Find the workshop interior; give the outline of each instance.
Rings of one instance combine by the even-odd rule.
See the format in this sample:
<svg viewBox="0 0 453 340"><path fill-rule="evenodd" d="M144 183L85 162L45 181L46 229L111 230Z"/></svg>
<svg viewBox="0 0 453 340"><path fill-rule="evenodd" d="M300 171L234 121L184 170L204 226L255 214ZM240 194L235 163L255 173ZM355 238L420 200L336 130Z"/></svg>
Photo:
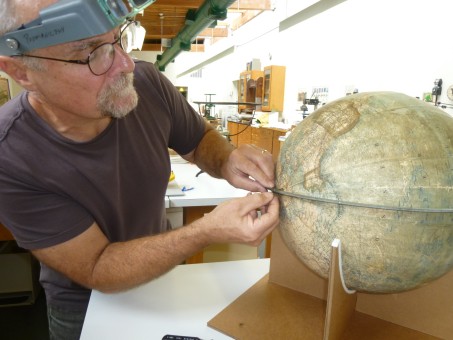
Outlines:
<svg viewBox="0 0 453 340"><path fill-rule="evenodd" d="M118 27L124 30L121 46L132 58L150 62L167 77L187 102L235 148L248 143L270 153L276 166L276 188L269 188L280 200L280 226L257 247L235 244L210 245L162 277L128 292L114 294L92 293L81 339L332 339L453 339L453 112L453 45L451 41L453 2L447 0L145 0L61 0L41 10L39 17L0 37L0 55L15 57L39 49L104 34ZM30 252L19 247L10 231L0 223L0 339L49 339L44 292L38 280L40 264ZM181 228L210 212L222 202L248 194L223 180L213 178L169 148L171 172L165 197L166 214L174 228ZM0 70L0 107L25 90L9 76Z"/></svg>

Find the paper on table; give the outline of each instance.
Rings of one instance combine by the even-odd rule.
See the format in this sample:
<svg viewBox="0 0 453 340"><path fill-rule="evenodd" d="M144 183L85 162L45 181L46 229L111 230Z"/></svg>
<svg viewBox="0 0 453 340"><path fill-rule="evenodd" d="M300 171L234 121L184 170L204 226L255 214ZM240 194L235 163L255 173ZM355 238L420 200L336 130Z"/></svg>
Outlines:
<svg viewBox="0 0 453 340"><path fill-rule="evenodd" d="M172 180L174 181L169 182L167 187L166 194L168 196L181 196L186 194L182 191L182 189L179 185L176 180Z"/></svg>
<svg viewBox="0 0 453 340"><path fill-rule="evenodd" d="M170 160L171 164L184 164L189 162L184 159L179 155L170 155Z"/></svg>

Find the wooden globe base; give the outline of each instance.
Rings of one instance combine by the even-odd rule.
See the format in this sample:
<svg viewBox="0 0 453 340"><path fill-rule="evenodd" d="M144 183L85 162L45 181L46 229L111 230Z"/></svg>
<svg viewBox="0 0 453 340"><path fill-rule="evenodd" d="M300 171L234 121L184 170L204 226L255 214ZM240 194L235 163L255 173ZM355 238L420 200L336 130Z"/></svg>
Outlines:
<svg viewBox="0 0 453 340"><path fill-rule="evenodd" d="M290 251L282 240L279 231L275 231L272 236L271 272L231 304L209 321L208 325L235 339L257 340L270 339L296 339L300 340L327 339L331 340L340 339L356 340L363 339L407 340L444 339L453 339L453 294L451 290L453 283L453 272L423 287L407 292L395 294L377 294L355 293L344 288L341 279L339 247L332 247L332 263L337 264L329 271L329 279L325 280L313 273Z"/></svg>

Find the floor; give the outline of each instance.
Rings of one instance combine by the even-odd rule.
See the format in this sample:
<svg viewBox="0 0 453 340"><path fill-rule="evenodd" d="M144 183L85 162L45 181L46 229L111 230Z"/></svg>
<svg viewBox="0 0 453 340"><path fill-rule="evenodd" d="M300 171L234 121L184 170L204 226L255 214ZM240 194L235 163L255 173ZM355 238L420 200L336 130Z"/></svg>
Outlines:
<svg viewBox="0 0 453 340"><path fill-rule="evenodd" d="M44 292L41 290L33 305L25 306L0 307L0 339L5 340L49 340L46 305Z"/></svg>

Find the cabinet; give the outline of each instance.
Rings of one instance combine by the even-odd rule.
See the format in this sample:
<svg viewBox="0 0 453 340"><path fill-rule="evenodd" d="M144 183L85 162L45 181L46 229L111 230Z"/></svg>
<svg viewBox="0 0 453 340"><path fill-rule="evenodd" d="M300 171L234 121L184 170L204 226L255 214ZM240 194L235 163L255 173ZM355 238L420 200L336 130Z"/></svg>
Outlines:
<svg viewBox="0 0 453 340"><path fill-rule="evenodd" d="M262 149L267 150L272 153L273 149L272 138L273 140L273 134L274 130L267 128L259 128L253 127L251 130L251 140L253 141L252 145L253 144Z"/></svg>
<svg viewBox="0 0 453 340"><path fill-rule="evenodd" d="M262 111L275 111L282 112L283 110L284 101L285 81L286 67L284 66L271 65L264 68L263 90L262 107Z"/></svg>
<svg viewBox="0 0 453 340"><path fill-rule="evenodd" d="M274 128L248 126L245 124L228 121L228 129L230 135L236 135L230 137L232 144L237 147L243 144L253 144L271 153L275 162L277 161L280 150L280 144L279 137L286 134L287 130Z"/></svg>
<svg viewBox="0 0 453 340"><path fill-rule="evenodd" d="M264 73L260 70L250 70L248 71L240 72L240 76L238 88L238 102L256 102L257 97L260 102L261 100L261 96L262 80ZM256 108L254 106L240 105L238 107L238 112L246 111L249 110L251 111Z"/></svg>
<svg viewBox="0 0 453 340"><path fill-rule="evenodd" d="M253 144L252 139L252 127L247 124L240 124L238 127L238 146L239 146L243 144Z"/></svg>
<svg viewBox="0 0 453 340"><path fill-rule="evenodd" d="M229 134L230 143L236 147L238 146L238 123L237 123L229 121L227 123L227 127Z"/></svg>

